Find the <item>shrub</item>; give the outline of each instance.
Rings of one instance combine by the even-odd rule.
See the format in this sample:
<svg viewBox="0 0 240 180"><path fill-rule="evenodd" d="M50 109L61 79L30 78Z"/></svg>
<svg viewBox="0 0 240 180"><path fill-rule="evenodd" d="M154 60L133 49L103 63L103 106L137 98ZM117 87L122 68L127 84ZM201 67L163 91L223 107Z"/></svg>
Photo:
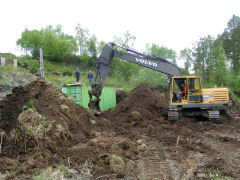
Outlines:
<svg viewBox="0 0 240 180"><path fill-rule="evenodd" d="M35 111L36 111L36 108L34 107L34 103L33 99L30 99L30 101L28 105L24 105L22 108L22 111L24 111L30 108Z"/></svg>

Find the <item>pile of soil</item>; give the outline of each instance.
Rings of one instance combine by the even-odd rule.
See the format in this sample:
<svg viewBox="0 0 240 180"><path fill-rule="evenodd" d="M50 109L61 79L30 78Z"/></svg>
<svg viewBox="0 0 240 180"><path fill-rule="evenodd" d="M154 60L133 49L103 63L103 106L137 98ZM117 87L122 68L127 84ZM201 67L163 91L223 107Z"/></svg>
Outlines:
<svg viewBox="0 0 240 180"><path fill-rule="evenodd" d="M127 93L122 89L120 88L116 88L116 100L117 104L121 102L126 96L127 98Z"/></svg>
<svg viewBox="0 0 240 180"><path fill-rule="evenodd" d="M103 113L103 115L99 118L101 122L107 121L112 122L108 125L110 125L112 131L113 128L115 132L120 135L130 135L134 136L138 134L143 131L147 130L149 128L157 126L167 119L168 109L169 97L168 93L149 87L147 84L140 84L139 86L132 90L132 92L122 101L118 104L115 108ZM139 137L135 137L136 140Z"/></svg>
<svg viewBox="0 0 240 180"><path fill-rule="evenodd" d="M135 146L135 143L125 138L119 137L112 133L99 132L91 122L95 122L96 118L86 109L76 104L52 85L42 80L37 80L24 87L18 87L13 89L13 93L9 95L0 102L0 112L1 116L0 127L0 131L3 138L2 150L0 156L0 168L3 174L7 171L15 172L14 176L17 177L31 178L33 174L38 174L44 168L58 164L71 165L72 168L78 169L80 165L84 164L86 160L93 163L96 166L95 171L95 175L107 173L111 173L115 171L114 167L110 168L110 162L113 153L123 159L125 166L118 171L123 171L129 160L136 159L138 152Z"/></svg>
<svg viewBox="0 0 240 180"><path fill-rule="evenodd" d="M188 118L184 117L175 123L169 123L167 119L169 96L166 92L152 88L145 84L141 84L137 87L113 109L108 110L97 117L93 116L88 110L76 104L69 98L56 89L53 85L41 80L37 80L25 87L19 87L14 89L12 94L8 96L0 102L1 119L0 124L0 134L4 137L0 157L0 165L1 173L14 172L14 175L9 175L10 178L19 178L30 179L44 169L62 164L78 171L78 177L86 171L91 173L91 178L98 179L118 178L133 179L192 179L211 178L209 173L223 177L240 178L240 128L240 121L222 116L222 123L216 124L206 121L200 121L195 118ZM83 167L87 162L91 164L91 168L83 171Z"/></svg>

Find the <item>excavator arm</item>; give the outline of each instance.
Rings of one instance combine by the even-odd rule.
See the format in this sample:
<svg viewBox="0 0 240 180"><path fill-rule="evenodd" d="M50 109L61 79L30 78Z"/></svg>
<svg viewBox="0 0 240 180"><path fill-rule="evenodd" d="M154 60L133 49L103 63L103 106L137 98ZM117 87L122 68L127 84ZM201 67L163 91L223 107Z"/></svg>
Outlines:
<svg viewBox="0 0 240 180"><path fill-rule="evenodd" d="M172 63L166 60L161 58L143 54L133 50L119 46L118 46L113 43L109 43L104 46L104 47L100 56L96 66L96 72L94 80L95 82L92 86L92 90L88 92L90 97L89 108L96 114L100 114L100 110L99 106L100 98L106 77L108 73L110 65L114 56L124 60L155 70L166 74L171 77L172 76L180 76L181 74L179 67ZM122 52L117 50L115 47L117 47L125 50L127 52ZM93 96L95 96L95 99L93 99Z"/></svg>

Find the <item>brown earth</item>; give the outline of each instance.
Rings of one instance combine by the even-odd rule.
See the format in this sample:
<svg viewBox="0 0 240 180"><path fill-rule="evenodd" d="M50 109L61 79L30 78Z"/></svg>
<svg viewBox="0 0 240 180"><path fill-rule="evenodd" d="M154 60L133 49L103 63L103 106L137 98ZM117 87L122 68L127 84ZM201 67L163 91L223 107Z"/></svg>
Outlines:
<svg viewBox="0 0 240 180"><path fill-rule="evenodd" d="M127 98L127 93L121 88L116 88L116 100L117 104L121 102L126 96Z"/></svg>
<svg viewBox="0 0 240 180"><path fill-rule="evenodd" d="M62 164L77 170L78 174L82 174L82 165L87 162L91 162L94 168L90 169L93 179L121 178L130 179L196 179L207 178L210 172L223 176L236 178L240 177L240 122L222 115L221 124L216 124L206 121L200 121L194 118L188 118L184 117L175 123L171 123L166 120L168 109L168 94L152 88L145 84L141 84L114 108L104 112L100 117L95 117L85 109L74 103L52 85L38 79L24 88L20 87L14 89L12 94L0 101L0 110L1 114L0 127L3 136L2 151L0 155L0 167L1 173L11 172L8 178L30 179L44 169ZM22 111L23 105L26 110Z"/></svg>

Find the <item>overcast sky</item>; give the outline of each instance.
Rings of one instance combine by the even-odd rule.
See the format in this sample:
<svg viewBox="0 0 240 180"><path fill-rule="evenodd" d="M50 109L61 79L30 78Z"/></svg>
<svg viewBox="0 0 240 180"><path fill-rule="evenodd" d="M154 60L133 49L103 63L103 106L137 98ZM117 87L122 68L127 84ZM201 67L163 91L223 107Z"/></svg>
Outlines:
<svg viewBox="0 0 240 180"><path fill-rule="evenodd" d="M95 34L99 41L109 42L112 41L114 36L122 36L128 30L132 35L136 36L136 41L134 49L141 51L145 50L146 43L153 43L173 49L178 52L185 48L192 48L194 42L208 35L216 36L221 33L227 27L227 23L231 18L233 14L240 16L240 0L84 0L0 0L0 52L10 52L20 55L17 49L16 42L26 27L30 30L44 28L48 25L56 26L58 24L62 25L64 33L70 34L75 36L75 28L79 22L84 27L89 29L91 33Z"/></svg>

